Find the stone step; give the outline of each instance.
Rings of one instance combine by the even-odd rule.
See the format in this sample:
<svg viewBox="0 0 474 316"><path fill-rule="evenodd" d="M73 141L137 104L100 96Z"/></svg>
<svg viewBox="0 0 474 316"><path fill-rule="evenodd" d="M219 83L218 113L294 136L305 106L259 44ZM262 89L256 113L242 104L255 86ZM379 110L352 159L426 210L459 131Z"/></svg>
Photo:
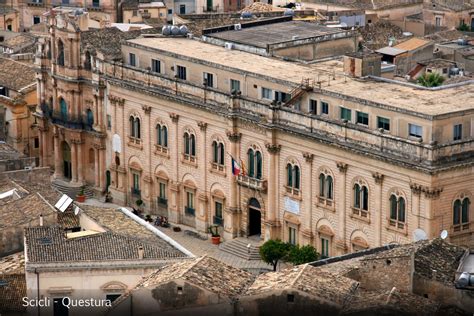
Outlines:
<svg viewBox="0 0 474 316"><path fill-rule="evenodd" d="M67 195L72 198L75 199L77 195L80 191L81 190L81 186L77 185L68 185L68 183L63 181L58 180L54 180L53 182L52 180L52 186L62 193ZM86 198L90 198L94 197L94 193L93 189L86 185L84 191Z"/></svg>
<svg viewBox="0 0 474 316"><path fill-rule="evenodd" d="M259 252L259 247L254 244L255 243L244 239L237 238L232 240L225 242L221 244L220 249L225 252L229 253L241 258L248 260L260 260L261 258ZM250 242L251 246L249 249L247 246Z"/></svg>

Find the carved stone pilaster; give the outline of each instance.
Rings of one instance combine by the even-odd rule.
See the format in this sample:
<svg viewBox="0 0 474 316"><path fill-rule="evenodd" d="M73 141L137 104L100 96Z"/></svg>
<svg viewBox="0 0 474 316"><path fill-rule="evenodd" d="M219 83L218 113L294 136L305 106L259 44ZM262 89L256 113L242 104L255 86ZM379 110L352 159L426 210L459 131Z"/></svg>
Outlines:
<svg viewBox="0 0 474 316"><path fill-rule="evenodd" d="M200 120L197 124L199 127L201 131L205 131L207 129L207 125L209 125L205 122L201 121Z"/></svg>
<svg viewBox="0 0 474 316"><path fill-rule="evenodd" d="M337 167L340 172L345 174L346 173L348 168L348 164L341 162L336 162Z"/></svg>
<svg viewBox="0 0 474 316"><path fill-rule="evenodd" d="M143 105L142 104L142 109L145 113L145 114L149 115L151 112L152 107L151 106Z"/></svg>
<svg viewBox="0 0 474 316"><path fill-rule="evenodd" d="M314 158L314 154L308 153L309 152L305 152L304 151L303 156L305 159L307 163L312 163L312 162Z"/></svg>
<svg viewBox="0 0 474 316"><path fill-rule="evenodd" d="M174 113L170 113L169 115L173 122L176 123L178 122L179 116L178 114Z"/></svg>
<svg viewBox="0 0 474 316"><path fill-rule="evenodd" d="M384 179L384 175L380 173L377 172L373 172L372 175L374 179L376 184L382 184Z"/></svg>
<svg viewBox="0 0 474 316"><path fill-rule="evenodd" d="M275 154L279 153L281 149L281 145L276 144L266 143L265 146L270 154Z"/></svg>
<svg viewBox="0 0 474 316"><path fill-rule="evenodd" d="M230 142L235 143L240 141L242 134L238 132L235 132L227 131L226 134Z"/></svg>

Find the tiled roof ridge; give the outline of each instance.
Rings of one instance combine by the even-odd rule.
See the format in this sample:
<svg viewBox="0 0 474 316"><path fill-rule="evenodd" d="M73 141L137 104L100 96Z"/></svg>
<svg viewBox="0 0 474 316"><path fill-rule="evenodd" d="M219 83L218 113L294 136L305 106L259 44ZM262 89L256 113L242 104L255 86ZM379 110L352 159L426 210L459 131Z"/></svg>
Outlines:
<svg viewBox="0 0 474 316"><path fill-rule="evenodd" d="M43 196L40 192L35 192L35 194L39 196L39 198L43 200L53 211L56 211L55 207L48 202Z"/></svg>
<svg viewBox="0 0 474 316"><path fill-rule="evenodd" d="M26 193L30 194L32 193L27 190L17 182L12 179L8 179L16 186L20 188L19 189Z"/></svg>
<svg viewBox="0 0 474 316"><path fill-rule="evenodd" d="M301 276L305 271L308 267L308 263L306 263L306 265L305 263L301 269L301 271L299 271L294 280L290 283L289 287L294 287L299 280Z"/></svg>
<svg viewBox="0 0 474 316"><path fill-rule="evenodd" d="M208 257L207 254L199 258L186 269L181 273L180 273L179 277L185 277L186 274L199 263L203 260L203 259Z"/></svg>

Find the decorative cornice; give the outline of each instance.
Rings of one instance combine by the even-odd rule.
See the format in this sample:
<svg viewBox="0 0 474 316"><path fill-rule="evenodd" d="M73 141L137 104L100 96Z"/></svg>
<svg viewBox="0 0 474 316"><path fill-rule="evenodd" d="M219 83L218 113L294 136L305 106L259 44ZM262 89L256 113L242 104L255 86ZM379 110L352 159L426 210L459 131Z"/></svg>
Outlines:
<svg viewBox="0 0 474 316"><path fill-rule="evenodd" d="M79 145L84 143L84 141L80 139L71 139L71 143Z"/></svg>
<svg viewBox="0 0 474 316"><path fill-rule="evenodd" d="M267 148L268 152L272 154L276 154L280 152L281 148L281 145L276 144L266 143L265 146Z"/></svg>
<svg viewBox="0 0 474 316"><path fill-rule="evenodd" d="M108 98L111 103L111 104L116 105L123 106L125 102L125 100L126 99L122 98L112 95L108 95Z"/></svg>
<svg viewBox="0 0 474 316"><path fill-rule="evenodd" d="M346 173L348 168L348 164L341 162L336 162L336 165L340 172L345 174Z"/></svg>
<svg viewBox="0 0 474 316"><path fill-rule="evenodd" d="M142 109L145 113L145 114L149 115L151 112L152 107L151 106L143 105L142 104Z"/></svg>
<svg viewBox="0 0 474 316"><path fill-rule="evenodd" d="M230 142L231 142L235 143L240 141L242 134L238 132L227 131L226 134Z"/></svg>
<svg viewBox="0 0 474 316"><path fill-rule="evenodd" d="M305 157L306 162L311 163L312 163L312 162L314 158L314 154L308 153L309 152L304 152L303 155L304 159Z"/></svg>
<svg viewBox="0 0 474 316"><path fill-rule="evenodd" d="M209 125L205 122L201 121L200 120L197 124L199 127L201 131L205 131L207 129L207 125Z"/></svg>
<svg viewBox="0 0 474 316"><path fill-rule="evenodd" d="M382 184L384 179L384 175L378 172L374 172L373 171L372 176L374 179L376 184Z"/></svg>
<svg viewBox="0 0 474 316"><path fill-rule="evenodd" d="M170 113L169 115L173 122L176 123L178 122L179 116L178 114L174 113Z"/></svg>
<svg viewBox="0 0 474 316"><path fill-rule="evenodd" d="M432 188L427 186L419 185L415 183L410 183L410 187L413 193L414 194L421 195L419 194L424 193L425 197L429 199L434 199L439 198L440 194L443 190L443 188L441 187L434 187Z"/></svg>

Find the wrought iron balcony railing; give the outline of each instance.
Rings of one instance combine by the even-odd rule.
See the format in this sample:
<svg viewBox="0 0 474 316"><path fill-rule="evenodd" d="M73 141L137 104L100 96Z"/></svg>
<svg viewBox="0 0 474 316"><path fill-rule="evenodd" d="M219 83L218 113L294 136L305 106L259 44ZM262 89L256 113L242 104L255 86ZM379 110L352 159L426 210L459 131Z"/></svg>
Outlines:
<svg viewBox="0 0 474 316"><path fill-rule="evenodd" d="M195 216L195 209L190 207L187 207L186 205L185 210L185 215L191 216Z"/></svg>
<svg viewBox="0 0 474 316"><path fill-rule="evenodd" d="M223 226L224 221L222 217L219 217L213 216L213 221L214 225Z"/></svg>
<svg viewBox="0 0 474 316"><path fill-rule="evenodd" d="M159 197L157 199L158 206L167 206L167 201L169 201L165 198Z"/></svg>
<svg viewBox="0 0 474 316"><path fill-rule="evenodd" d="M93 122L85 116L81 115L72 115L58 111L54 111L48 104L42 104L41 107L44 117L45 117L51 120L53 124L61 125L67 128L75 129L79 129L89 131L93 131Z"/></svg>
<svg viewBox="0 0 474 316"><path fill-rule="evenodd" d="M131 195L135 197L141 197L141 190L136 188L131 188Z"/></svg>

